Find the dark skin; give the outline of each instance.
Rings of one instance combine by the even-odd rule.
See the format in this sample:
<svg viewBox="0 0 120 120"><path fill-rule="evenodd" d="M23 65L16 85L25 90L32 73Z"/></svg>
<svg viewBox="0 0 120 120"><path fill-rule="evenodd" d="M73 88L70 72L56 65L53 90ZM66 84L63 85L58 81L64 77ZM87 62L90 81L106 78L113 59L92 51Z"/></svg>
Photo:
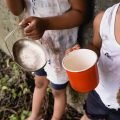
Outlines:
<svg viewBox="0 0 120 120"><path fill-rule="evenodd" d="M6 0L6 3L8 7L13 14L17 16L21 14L23 11L25 7L25 5L24 0Z"/></svg>
<svg viewBox="0 0 120 120"><path fill-rule="evenodd" d="M85 47L85 48L90 49L96 52L99 57L100 53L100 50L102 42L101 38L99 33L100 25L101 20L104 13L102 12L98 14L95 18L93 24L93 34L94 32L92 41L89 42ZM71 48L67 49L66 52L67 53L71 52L72 51L80 48L80 46L81 45L77 44Z"/></svg>
<svg viewBox="0 0 120 120"><path fill-rule="evenodd" d="M98 14L95 18L93 24L93 37L92 41L91 41L84 47L90 49L96 52L99 58L100 54L100 51L102 43L102 42L99 31L100 29L100 25L104 12L102 12ZM120 27L120 23L119 25L120 17L120 8L119 8L116 15L115 27L114 32L117 43L120 44L120 33L119 35ZM68 53L72 51L80 48L80 46L81 45L77 44L76 45L71 48L70 47L67 51L66 49L66 53Z"/></svg>
<svg viewBox="0 0 120 120"><path fill-rule="evenodd" d="M33 39L33 40L40 39L43 35L46 30L57 30L73 28L74 27L79 26L83 23L85 19L86 9L87 0L69 0L69 1L71 5L71 9L64 13L63 15L50 17L43 17L45 18L35 17L31 16L27 18L22 20L20 24L20 25L25 27L24 30L25 35ZM25 8L25 5L24 0L6 0L8 7L14 15L20 15Z"/></svg>

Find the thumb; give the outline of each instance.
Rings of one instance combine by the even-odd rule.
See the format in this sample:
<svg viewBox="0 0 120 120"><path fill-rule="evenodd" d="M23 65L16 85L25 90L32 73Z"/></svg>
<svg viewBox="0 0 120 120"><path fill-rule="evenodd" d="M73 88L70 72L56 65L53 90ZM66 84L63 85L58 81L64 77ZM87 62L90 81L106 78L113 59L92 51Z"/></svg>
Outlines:
<svg viewBox="0 0 120 120"><path fill-rule="evenodd" d="M72 52L72 48L70 48L65 51L65 55L71 52Z"/></svg>
<svg viewBox="0 0 120 120"><path fill-rule="evenodd" d="M20 26L25 27L29 25L32 21L32 17L30 17L23 19L19 24Z"/></svg>
<svg viewBox="0 0 120 120"><path fill-rule="evenodd" d="M74 50L80 49L80 45L78 44L77 44L71 48Z"/></svg>

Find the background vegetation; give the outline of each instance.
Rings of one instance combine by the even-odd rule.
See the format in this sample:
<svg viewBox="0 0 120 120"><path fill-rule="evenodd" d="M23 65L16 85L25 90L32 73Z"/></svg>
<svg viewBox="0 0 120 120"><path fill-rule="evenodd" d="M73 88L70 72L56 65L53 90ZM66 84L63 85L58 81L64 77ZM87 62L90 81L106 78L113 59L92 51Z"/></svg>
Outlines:
<svg viewBox="0 0 120 120"><path fill-rule="evenodd" d="M17 64L10 59L5 53L0 50L0 120L24 120L29 116L31 112L32 100L32 96L34 88L34 82L33 77L31 74L21 70L17 65ZM42 115L41 117L45 119L43 120L50 120L52 114L53 108L53 101L54 103L53 97L51 91L51 90L48 86L47 93L47 94L44 99L44 103L42 107ZM79 119L81 115L74 109L71 106L67 105L65 113L63 117L63 120L79 120Z"/></svg>

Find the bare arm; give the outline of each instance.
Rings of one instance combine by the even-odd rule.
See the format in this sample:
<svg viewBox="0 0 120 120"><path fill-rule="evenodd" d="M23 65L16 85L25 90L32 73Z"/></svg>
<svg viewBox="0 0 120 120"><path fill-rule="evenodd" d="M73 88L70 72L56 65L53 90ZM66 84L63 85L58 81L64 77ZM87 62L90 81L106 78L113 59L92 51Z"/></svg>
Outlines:
<svg viewBox="0 0 120 120"><path fill-rule="evenodd" d="M85 48L90 49L96 52L99 57L100 53L100 50L102 42L99 32L100 30L100 26L101 20L103 16L104 13L102 12L98 14L95 18L93 24L93 29L94 33L93 31L93 37L92 41L89 42L85 47ZM71 48L70 48L66 50L66 54L67 54L72 51L80 48L80 46L81 45L77 44L76 45Z"/></svg>
<svg viewBox="0 0 120 120"><path fill-rule="evenodd" d="M70 0L71 8L71 9L62 15L60 16L52 17L44 18L44 19L46 22L48 26L47 25L47 29L65 29L70 28L81 25L83 22L85 18L86 11L86 7L87 1L85 0Z"/></svg>
<svg viewBox="0 0 120 120"><path fill-rule="evenodd" d="M5 0L7 5L9 9L13 14L18 16L19 15L21 14L24 9L25 4L24 6L24 0Z"/></svg>
<svg viewBox="0 0 120 120"><path fill-rule="evenodd" d="M78 26L79 26L83 23L86 16L85 16L86 14L87 0L69 0L69 1L71 5L71 9L64 13L63 15L50 17L43 17L45 18L36 17L32 16L25 19L21 22L22 27L23 26L26 26L24 30L25 35L35 40L36 39L38 39L42 37L44 33L45 30L56 30L72 28Z"/></svg>
<svg viewBox="0 0 120 120"><path fill-rule="evenodd" d="M35 25L32 26L34 26L36 25L37 29L38 27L40 28L44 28L46 30L53 30L66 29L78 26L82 24L85 18L86 12L87 0L69 0L69 1L71 5L71 9L66 12L62 15L58 16L48 17L40 18L36 17L32 17L32 16L27 19L26 19L21 23L23 24L27 24L32 22L33 20Z"/></svg>
<svg viewBox="0 0 120 120"><path fill-rule="evenodd" d="M101 20L103 16L104 13L102 12L100 13L95 17L93 25L93 30L94 34L93 32L93 38L91 42L87 45L87 48L92 50L96 52L99 57L100 53L100 50L102 42L99 32L100 30L100 26Z"/></svg>

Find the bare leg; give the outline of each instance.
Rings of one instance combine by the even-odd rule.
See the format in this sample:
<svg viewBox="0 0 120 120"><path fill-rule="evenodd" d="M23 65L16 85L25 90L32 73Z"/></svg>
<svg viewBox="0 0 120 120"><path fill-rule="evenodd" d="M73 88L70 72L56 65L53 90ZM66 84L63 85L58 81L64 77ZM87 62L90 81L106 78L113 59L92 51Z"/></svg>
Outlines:
<svg viewBox="0 0 120 120"><path fill-rule="evenodd" d="M40 114L41 105L44 97L45 96L47 87L49 82L45 76L35 76L35 87L33 97L32 109L32 113L31 116L26 120L39 120Z"/></svg>
<svg viewBox="0 0 120 120"><path fill-rule="evenodd" d="M66 89L61 89L63 90L52 90L54 98L54 108L53 115L51 120L61 120L62 117L65 111L66 103Z"/></svg>

